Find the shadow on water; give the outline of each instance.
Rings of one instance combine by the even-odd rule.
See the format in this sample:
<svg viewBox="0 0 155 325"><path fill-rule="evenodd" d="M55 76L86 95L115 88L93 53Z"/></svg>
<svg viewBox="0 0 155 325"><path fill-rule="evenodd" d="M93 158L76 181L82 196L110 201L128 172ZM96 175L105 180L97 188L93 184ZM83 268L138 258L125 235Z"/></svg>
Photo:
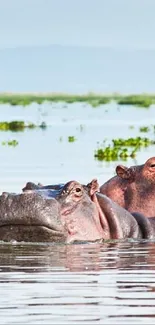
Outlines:
<svg viewBox="0 0 155 325"><path fill-rule="evenodd" d="M26 244L9 244L1 243L0 248L0 286L1 290L0 303L0 312L2 324L96 324L153 324L155 316L155 242L121 242L98 244L99 243L72 245Z"/></svg>

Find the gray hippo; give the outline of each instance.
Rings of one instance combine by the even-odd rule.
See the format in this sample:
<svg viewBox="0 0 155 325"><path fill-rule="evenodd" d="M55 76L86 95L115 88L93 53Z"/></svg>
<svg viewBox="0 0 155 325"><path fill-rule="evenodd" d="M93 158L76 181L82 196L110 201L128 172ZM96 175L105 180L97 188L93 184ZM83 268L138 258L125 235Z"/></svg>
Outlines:
<svg viewBox="0 0 155 325"><path fill-rule="evenodd" d="M149 217L155 217L155 207L154 203L155 197L155 156L146 161L143 165L132 166L128 168L128 167L119 164L116 168L116 175L110 179L100 187L100 192L106 195L120 205L126 209L130 212L138 212L143 214Z"/></svg>
<svg viewBox="0 0 155 325"><path fill-rule="evenodd" d="M32 182L27 182L25 186L22 189L23 192L32 191L42 194L42 196L47 197L53 197L55 198L61 191L64 185L65 184L46 185L44 186L40 183L36 184Z"/></svg>
<svg viewBox="0 0 155 325"><path fill-rule="evenodd" d="M137 239L153 239L155 234L154 225L155 217L150 220L139 214L132 215L126 210L115 203L108 197L98 192L100 188L96 179L84 186L75 181L71 181L65 184L56 198L41 196L43 195L32 190L27 191L21 194L3 193L0 197L0 240L9 241L15 240L18 241L45 242L59 242L70 243L82 241L89 241L104 240L132 238Z"/></svg>

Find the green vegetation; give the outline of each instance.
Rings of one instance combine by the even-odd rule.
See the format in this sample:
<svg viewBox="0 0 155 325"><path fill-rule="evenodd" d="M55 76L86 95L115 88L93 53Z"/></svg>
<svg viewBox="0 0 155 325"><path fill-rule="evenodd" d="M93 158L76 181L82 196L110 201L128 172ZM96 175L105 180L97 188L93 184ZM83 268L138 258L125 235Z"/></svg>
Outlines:
<svg viewBox="0 0 155 325"><path fill-rule="evenodd" d="M143 126L139 128L139 131L145 133L152 131L155 133L155 125L151 125L147 126Z"/></svg>
<svg viewBox="0 0 155 325"><path fill-rule="evenodd" d="M13 106L18 105L25 106L29 105L34 102L38 104L41 104L46 101L51 102L63 102L67 103L84 102L88 103L95 107L104 104L108 103L111 100L109 96L101 95L97 95L92 93L84 95L77 95L53 93L49 94L2 94L1 92L0 97L0 104L7 104L7 103Z"/></svg>
<svg viewBox="0 0 155 325"><path fill-rule="evenodd" d="M131 95L127 96L118 100L118 104L121 105L134 105L147 108L149 107L155 102L155 98L152 97L147 95Z"/></svg>
<svg viewBox="0 0 155 325"><path fill-rule="evenodd" d="M136 138L120 139L122 138L116 139L114 139L112 140L114 147L123 147L121 146L130 147L144 147L148 146L152 144L155 144L155 141L148 139L150 138L145 138L137 137Z"/></svg>
<svg viewBox="0 0 155 325"><path fill-rule="evenodd" d="M46 128L46 126L45 122L43 122L39 125L34 125L36 124L30 123L27 124L23 121L13 121L9 122L3 121L4 122L0 122L0 130L3 131L8 131L8 130L17 132L18 131L22 131L26 128L31 129L39 127L40 128Z"/></svg>
<svg viewBox="0 0 155 325"><path fill-rule="evenodd" d="M75 142L75 140L76 140L74 136L68 136L68 142Z"/></svg>
<svg viewBox="0 0 155 325"><path fill-rule="evenodd" d="M144 127L140 127L139 130L141 132L142 132L146 133L150 131L150 128L146 126L142 126Z"/></svg>
<svg viewBox="0 0 155 325"><path fill-rule="evenodd" d="M136 156L136 152L142 147L146 147L150 145L154 145L155 143L155 141L151 140L147 138L135 137L137 138L121 139L113 139L112 141L113 145L111 145L105 146L105 140L103 148L98 148L100 149L95 150L94 157L102 161L102 160L111 161L116 161L120 159L123 160L127 160L128 157L135 158ZM133 148L135 149L130 149Z"/></svg>
<svg viewBox="0 0 155 325"><path fill-rule="evenodd" d="M127 160L128 157L130 157L134 158L136 155L136 150L131 151L131 152L126 148L120 149L122 148L109 146L104 149L99 149L95 152L94 157L101 161L103 160L110 161L116 161L120 159L125 160Z"/></svg>
<svg viewBox="0 0 155 325"><path fill-rule="evenodd" d="M87 103L95 107L106 104L113 100L117 102L120 105L134 105L147 108L152 104L155 104L155 94L137 94L127 95L127 96L114 93L115 94L100 94L90 93L81 95L79 94L52 93L44 93L46 94L38 93L31 94L27 93L20 94L12 93L0 93L0 104L9 104L13 106L19 105L24 106L29 105L34 102L39 105L46 101L51 102L60 102L71 103L80 102Z"/></svg>
<svg viewBox="0 0 155 325"><path fill-rule="evenodd" d="M2 144L3 145L13 146L14 147L18 145L18 141L14 139L15 140L3 141Z"/></svg>

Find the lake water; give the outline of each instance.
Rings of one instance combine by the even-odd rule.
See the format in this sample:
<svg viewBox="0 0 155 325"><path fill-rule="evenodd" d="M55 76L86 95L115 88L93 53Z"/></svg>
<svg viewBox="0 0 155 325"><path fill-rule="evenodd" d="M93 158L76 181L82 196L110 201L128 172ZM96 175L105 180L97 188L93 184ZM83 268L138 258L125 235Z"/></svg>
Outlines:
<svg viewBox="0 0 155 325"><path fill-rule="evenodd" d="M16 245L6 244L1 244L0 251L0 288L1 292L0 301L0 308L1 324L102 324L154 324L155 312L155 243L129 243L106 243L102 245L97 244L75 245L42 245L20 244Z"/></svg>
<svg viewBox="0 0 155 325"><path fill-rule="evenodd" d="M126 324L154 324L155 312L155 242L140 242L126 241L117 243L66 245L58 245L22 243L0 243L0 316L1 324ZM114 175L117 162L100 162L94 159L94 150L107 138L107 145L113 138L124 137L146 136L154 139L153 129L148 133L139 133L139 126L155 125L155 107L152 106L148 109L120 106L115 103L94 108L86 104L46 103L40 106L35 103L27 107L11 107L7 105L0 105L0 111L1 121L21 120L37 123L46 122L48 126L45 130L40 129L28 130L16 133L8 131L0 133L0 191L7 191L20 192L27 181L40 182L46 184L64 182L73 179L86 184L96 177L101 184ZM135 160L130 159L126 162L118 162L127 166L144 163L150 156L155 156L154 152L155 146L151 146L138 152ZM13 140L19 141L19 145L14 148L1 145L2 141ZM75 136L76 141L72 143L68 142L68 136Z"/></svg>
<svg viewBox="0 0 155 325"><path fill-rule="evenodd" d="M19 192L27 181L42 182L43 184L52 183L66 182L73 179L86 183L96 177L101 184L114 175L115 167L119 162L100 162L94 159L94 151L99 147L103 140L107 139L107 144L111 143L111 139L120 137L125 138L138 136L154 138L153 127L149 133L139 133L139 127L148 125L155 124L155 108L153 104L149 109L137 108L130 106L119 106L115 103L94 108L89 105L77 103L68 105L63 103L53 104L46 103L42 105L33 104L24 108L19 106L15 107L11 107L8 105L0 105L0 111L1 121L22 120L29 122L40 123L44 120L48 126L46 130L35 129L17 133L11 132L0 132L0 142L15 139L19 141L19 145L14 148L1 145L0 156L0 191L8 191ZM155 146L151 146L137 153L136 161L130 158L126 164L128 166L142 163L150 157L154 155ZM68 136L75 136L76 141L72 143L68 142ZM130 126L135 126L131 130Z"/></svg>

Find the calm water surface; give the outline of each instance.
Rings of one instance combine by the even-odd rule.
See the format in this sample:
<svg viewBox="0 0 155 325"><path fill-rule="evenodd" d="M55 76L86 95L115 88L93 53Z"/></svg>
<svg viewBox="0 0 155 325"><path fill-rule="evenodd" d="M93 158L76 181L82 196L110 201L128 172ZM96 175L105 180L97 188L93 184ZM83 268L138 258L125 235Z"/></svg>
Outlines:
<svg viewBox="0 0 155 325"><path fill-rule="evenodd" d="M67 245L58 245L22 243L0 243L0 324L123 324L154 324L155 319L155 242L119 242L115 243ZM11 132L0 132L0 191L7 191L20 192L27 181L41 182L45 184L63 182L73 179L86 183L96 178L102 183L114 175L115 167L119 162L99 162L94 159L94 151L106 138L108 143L114 138L121 137L125 138L139 135L139 127L155 124L155 110L153 105L150 109L143 109L131 107L120 107L114 103L95 108L85 104L45 104L41 106L33 104L25 108L20 107L0 106L0 113L1 121L22 120L37 123L44 121L49 125L46 130L38 129L15 133ZM129 159L126 165L140 164L150 157L155 155L155 147L151 146L138 152L136 160ZM20 144L14 148L1 145L1 141L17 139ZM140 134L154 139L153 129L147 134ZM68 136L75 136L76 142L68 143Z"/></svg>
<svg viewBox="0 0 155 325"><path fill-rule="evenodd" d="M0 269L0 310L1 324L116 324L154 324L155 312L155 244L145 242L141 243L135 242L130 243L126 242L115 243L75 245L57 245L5 244L1 244Z"/></svg>
<svg viewBox="0 0 155 325"><path fill-rule="evenodd" d="M121 137L125 138L139 136L150 136L153 140L155 136L152 130L148 133L139 133L139 127L155 124L155 108L153 104L150 109L136 108L131 106L125 107L120 107L114 103L93 108L89 105L77 103L68 105L63 103L55 104L49 104L45 103L44 105L33 104L27 107L11 107L8 105L0 105L0 115L1 121L22 120L37 123L44 121L48 124L48 128L45 130L38 129L15 133L11 132L0 132L0 187L0 191L20 191L27 181L41 182L45 184L50 183L66 182L74 179L79 181L88 183L93 178L97 178L101 184L114 175L115 167L119 162L100 162L94 159L94 152L107 138L107 145L111 143L111 139ZM126 163L128 166L142 163L150 157L155 155L155 146L150 146L149 148L141 150L137 155L136 160L130 159ZM19 140L19 145L15 148L4 146L1 145L2 141L12 140L13 139ZM68 143L68 136L75 136L76 141L72 143ZM129 127L134 125L134 129Z"/></svg>

